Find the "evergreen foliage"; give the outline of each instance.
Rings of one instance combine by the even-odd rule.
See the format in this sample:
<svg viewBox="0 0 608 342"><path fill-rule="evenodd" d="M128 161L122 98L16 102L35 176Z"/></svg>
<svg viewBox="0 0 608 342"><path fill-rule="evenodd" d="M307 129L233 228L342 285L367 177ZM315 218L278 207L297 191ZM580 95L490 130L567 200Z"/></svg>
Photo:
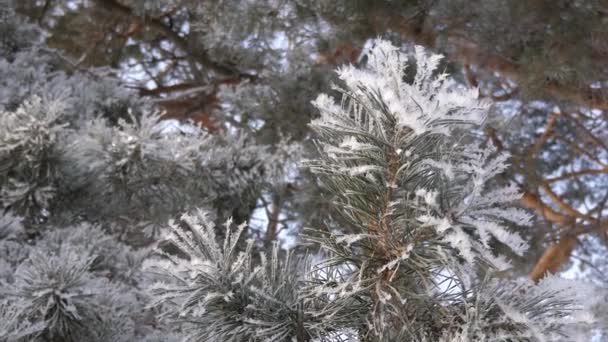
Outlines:
<svg viewBox="0 0 608 342"><path fill-rule="evenodd" d="M337 317L323 312L317 302L304 296L300 289L304 283L299 274L302 268L306 269L308 265L288 252L284 256L275 243L268 255L263 253L256 257L253 253L254 240L248 239L243 251L237 251L237 245L245 227L245 223L233 228L231 220L225 223L225 237L222 246L216 241L215 228L207 213L199 211L192 216L186 215L182 217L181 226L174 223L170 225L172 232L166 239L174 244L186 258L182 258L163 253L167 260L161 260L151 263L151 269L170 279L152 287L152 292L165 309L163 315L180 323L189 340L214 341L272 341L307 340L312 336L324 338L332 333Z"/></svg>
<svg viewBox="0 0 608 342"><path fill-rule="evenodd" d="M257 203L270 194L312 191L288 184L298 176L292 164L303 159L304 148L282 136L272 145L259 145L260 138L235 124L214 132L191 122L169 127L153 103L124 88L109 68L84 68L45 43L42 30L23 21L14 11L13 1L0 0L0 143L0 342L27 341L257 341L568 341L586 338L593 320L580 293L589 289L553 276L536 284L510 275L513 257L523 256L529 246L516 229L531 225L531 214L512 205L520 196L516 185L500 178L508 167L509 155L475 138L486 119L489 103L480 99L478 90L463 87L439 69L441 58L417 46L410 56L386 40L376 40L358 64L338 68L339 83L332 90L341 100L322 93L311 103L321 115L309 125L316 133L318 151L302 165L316 177L332 210L318 209L323 222L299 235L294 250L284 251L275 237L259 241L251 227ZM289 111L310 100L310 80L326 79L327 75L303 75L276 67L273 87L252 82L261 75L247 74L246 70L262 70L266 62L276 66L283 57L267 54L267 41L252 39L246 46L227 44L233 40L248 40L253 30L261 36L276 29L272 3L228 1L198 7L202 27L213 27L203 37L210 50L196 55L219 74L250 77L252 84L221 91L230 112L251 124L245 115L260 103L250 98L264 95L262 110L279 107ZM295 12L278 13L285 32L296 19L288 14L330 11L304 1L291 7ZM152 17L168 2L138 2L133 14ZM231 30L241 11L263 15L268 20L244 20L241 28ZM311 51L304 45L288 58L292 67ZM270 226L284 219L279 211L266 214ZM300 97L282 107L281 102L302 89ZM217 61L222 54L244 69ZM214 14L234 10L233 16L214 18ZM307 81L293 87L294 79Z"/></svg>
<svg viewBox="0 0 608 342"><path fill-rule="evenodd" d="M490 181L506 169L508 156L453 135L463 125L473 129L483 121L486 105L478 100L476 90L464 90L449 82L447 75L436 72L440 56L427 54L420 46L415 51L416 73L411 84L404 81L408 57L385 41L376 41L368 56L368 68L361 70L351 66L340 69L339 74L346 87L336 89L344 95L339 105L326 95L319 96L315 102L322 116L311 124L321 137L319 144L325 158L309 162L310 166L334 195L334 201L348 224L346 229L320 233L316 239L329 254L321 266L354 268L351 278L342 286L353 289L340 295L353 296L370 304L364 338L384 340L435 340L455 329L472 340L477 335L496 340L548 338L546 332L559 333L561 327L537 328L538 322L527 320L523 327L515 327L521 317L536 317L549 307L546 317L558 317L576 303L559 297L560 291L555 292L556 298L526 291L534 297L529 301L544 300L543 309L523 305L506 308L485 295L501 293L508 303L517 302L517 287L502 282L488 285L497 272L511 267L507 259L494 253L496 242L505 245L521 256L527 246L518 234L508 230L506 222L529 225L530 214L507 205L519 197L515 185L498 186ZM488 316L472 316L467 312L471 306L481 310ZM473 326L481 331L473 332L460 325ZM486 286L498 286L485 293Z"/></svg>
<svg viewBox="0 0 608 342"><path fill-rule="evenodd" d="M12 11L12 1L3 2L1 24L5 27L1 63L2 87L0 93L0 211L0 296L2 319L0 341L86 341L183 340L179 332L155 323L155 312L147 308L150 298L145 289L153 280L141 267L159 230L171 218L192 207L205 207L216 220L223 220L231 216L248 217L258 193L282 179L290 158L298 158L299 147L286 141L275 148L253 144L247 133L235 131L212 135L192 123L173 128L165 125L150 103L120 85L107 69L65 72L60 65L72 62L46 46L40 30L26 23Z"/></svg>
<svg viewBox="0 0 608 342"><path fill-rule="evenodd" d="M529 225L530 214L507 205L520 196L514 186L490 187L491 181L507 167L507 155L451 136L458 127L480 125L487 105L478 101L476 92L459 89L449 82L447 75L435 73L440 56L429 55L421 48L415 49L416 75L411 83L403 81L408 57L386 41L376 41L368 56L368 68L343 67L338 72L346 88L335 88L344 95L340 105L325 94L314 100L322 115L311 124L320 135L319 145L323 158L306 163L322 180L347 224L340 230L310 232L308 240L321 246L321 253L296 267L291 267L289 254L279 261L276 246L269 257L252 258L252 239L239 254L235 249L244 224L232 232L231 222L227 222L223 248L217 244L213 226L204 212L184 217L182 225L172 224L172 232L168 239L183 253L183 257L163 253L167 260L159 259L152 268L173 279L153 287L153 292L159 294L167 316L180 321L193 340L254 341L310 340L421 341L451 340L538 341L570 338L568 327L589 321L576 315L583 308L572 295L573 285L550 278L537 285L497 278L497 272L510 268L508 259L494 253L495 243L504 244L520 255L528 248L521 237L507 228L506 222Z"/></svg>
<svg viewBox="0 0 608 342"><path fill-rule="evenodd" d="M365 64L362 54L375 36L381 36L408 50L416 43L447 55L445 67L459 84L479 88L480 96L494 100L483 134L500 150L512 153L511 167L501 176L517 182L524 196L520 202L537 213L533 229L523 231L531 246L528 257L516 261L521 275L536 265L530 275L537 281L548 271L554 273L568 266L571 271L576 269L599 283L606 284L603 262L606 256L606 193L608 189L607 102L605 61L608 54L606 35L607 9L603 1L593 0L516 2L500 0L477 2L454 0L295 0L215 1L169 0L98 0L6 1L1 14L12 20L4 22L2 42L8 60L44 39L55 51L41 46L28 52L36 63L22 61L3 71L10 82L0 92L18 94L11 111L30 95L26 91L63 92L68 84L85 99L97 100L78 109L79 113L103 111L112 123L128 114L128 106L117 98L138 100L106 78L91 80L90 69L119 76L124 84L167 111L164 117L191 118L213 129L238 127L249 132L254 142L276 146L284 135L306 142L312 133L306 125L315 114L309 99L326 90L335 76L329 71L341 63ZM266 204L268 212L280 212L279 228L295 232L306 226L321 226L329 208L316 179L303 172L297 182L306 182L294 197L289 184L264 191L255 205ZM13 17L12 7L29 18L34 26ZM62 73L45 73L58 67L71 75L63 78ZM575 235L585 235L584 239L563 236L564 229ZM88 89L97 89L107 96L92 96ZM35 76L40 82L14 76ZM560 251L559 258L548 257L555 251ZM272 239L274 228L267 235Z"/></svg>

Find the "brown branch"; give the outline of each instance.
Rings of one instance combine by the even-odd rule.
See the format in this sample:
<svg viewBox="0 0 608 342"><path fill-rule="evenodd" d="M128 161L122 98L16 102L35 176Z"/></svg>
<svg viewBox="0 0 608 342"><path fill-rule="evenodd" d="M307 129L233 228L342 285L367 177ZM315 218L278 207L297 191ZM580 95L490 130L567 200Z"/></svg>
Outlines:
<svg viewBox="0 0 608 342"><path fill-rule="evenodd" d="M557 273L563 264L567 263L573 250L576 245L577 241L574 236L565 236L556 244L551 245L544 253L535 265L529 275L534 282L537 282L549 273Z"/></svg>
<svg viewBox="0 0 608 342"><path fill-rule="evenodd" d="M573 115L566 113L565 116L574 122L577 127L585 132L586 136L590 138L597 146L601 147L605 150L608 151L608 145L594 134L586 127L585 127L583 123L581 123L579 119L574 117Z"/></svg>
<svg viewBox="0 0 608 342"><path fill-rule="evenodd" d="M278 229L277 229L279 221L278 219L280 211L280 207L276 205L273 205L273 207L269 214L268 219L268 223L266 232L265 243L269 243L276 240L277 236Z"/></svg>
<svg viewBox="0 0 608 342"><path fill-rule="evenodd" d="M165 94L180 91L189 90L195 88L200 87L200 85L188 82L167 86L160 86L153 89L142 88L138 88L140 96L158 96L162 94Z"/></svg>
<svg viewBox="0 0 608 342"><path fill-rule="evenodd" d="M525 207L533 210L538 214L543 217L547 220L551 222L562 226L569 222L570 218L566 215L560 213L556 211L542 202L542 201L538 196L528 192L525 192L519 202Z"/></svg>
<svg viewBox="0 0 608 342"><path fill-rule="evenodd" d="M586 234L593 234L591 233L602 234L608 232L608 219L602 219L593 223L585 224L580 224L570 228L567 232L568 235L576 236Z"/></svg>
<svg viewBox="0 0 608 342"><path fill-rule="evenodd" d="M134 22L129 25L125 31L119 32L119 36L124 39L124 38L128 38L140 32L141 32L142 28L143 28L140 22Z"/></svg>
<svg viewBox="0 0 608 342"><path fill-rule="evenodd" d="M161 33L189 56L190 66L197 79L203 79L199 69L196 65L197 61L207 68L221 75L234 77L235 76L245 79L253 80L258 79L256 75L249 74L240 72L233 68L223 65L212 60L210 56L202 49L193 49L190 43L184 38L163 23L161 19L148 17L142 18L134 14L131 8L115 0L93 0L110 11L120 13L151 27Z"/></svg>
<svg viewBox="0 0 608 342"><path fill-rule="evenodd" d="M276 194L273 197L272 203L270 203L271 209L269 210L267 206L266 211L268 219L267 229L266 230L265 243L269 244L275 240L276 240L278 232L279 217L281 210L281 196Z"/></svg>
<svg viewBox="0 0 608 342"><path fill-rule="evenodd" d="M214 94L203 96L192 98L182 98L158 101L156 104L164 113L161 119L174 119L182 121L189 120L205 128L211 133L223 130L220 123L216 122L210 114L217 106L217 99Z"/></svg>
<svg viewBox="0 0 608 342"><path fill-rule="evenodd" d="M494 128L490 126L485 127L485 132L488 137L495 147L498 152L500 152L504 149L504 145L503 145L501 140L498 137Z"/></svg>
<svg viewBox="0 0 608 342"><path fill-rule="evenodd" d="M333 53L329 52L320 54L318 58L315 60L315 64L329 64L333 65L342 64L348 62L355 65L358 60L362 50L361 48L352 44L345 44L337 47Z"/></svg>
<svg viewBox="0 0 608 342"><path fill-rule="evenodd" d="M476 76L472 71L469 63L464 63L464 64L463 68L465 77L470 87L474 87L474 88L478 87L479 83Z"/></svg>
<svg viewBox="0 0 608 342"><path fill-rule="evenodd" d="M529 275L534 282L537 282L548 273L554 273L558 271L560 267L568 261L572 251L576 245L577 241L575 235L569 234L560 238L559 242L553 244L547 248L541 257L536 263ZM535 211L540 215L544 217L549 221L557 224L563 227L566 227L574 223L573 219L556 211L544 204L538 196L530 193L525 193L522 197L521 202L524 206Z"/></svg>
<svg viewBox="0 0 608 342"><path fill-rule="evenodd" d="M531 152L530 153L531 156L536 156L540 150L542 146L548 139L551 136L553 127L554 126L556 121L560 114L561 113L553 113L551 116L543 133L536 142L532 148Z"/></svg>
<svg viewBox="0 0 608 342"><path fill-rule="evenodd" d="M563 231L559 238L558 242L553 244L547 248L541 257L536 263L529 275L534 282L537 282L549 273L557 273L561 267L568 262L571 254L577 243L576 235L595 233L605 233L608 229L608 220L602 220L594 219L575 211L573 214L581 215L590 222L589 224L577 223L575 217L562 214L554 210L542 202L538 196L529 193L525 193L520 202L526 207L532 209L544 217L549 221L561 226ZM574 210L570 208L568 211Z"/></svg>
<svg viewBox="0 0 608 342"><path fill-rule="evenodd" d="M581 218L589 220L593 222L594 219L574 209L559 197L551 188L548 184L544 183L540 186L547 195L559 208L570 216L573 217Z"/></svg>
<svg viewBox="0 0 608 342"><path fill-rule="evenodd" d="M547 183L552 183L564 180L570 178L578 177L584 175L589 175L608 174L608 167L606 167L602 169L594 169L582 170L573 172L565 173L557 177L549 178L548 178L544 181Z"/></svg>
<svg viewBox="0 0 608 342"><path fill-rule="evenodd" d="M561 141L572 148L575 151L585 155L586 156L591 160L604 167L608 167L608 164L607 164L603 162L596 156L592 154L586 150L582 148L573 142L559 135L555 135L556 139Z"/></svg>

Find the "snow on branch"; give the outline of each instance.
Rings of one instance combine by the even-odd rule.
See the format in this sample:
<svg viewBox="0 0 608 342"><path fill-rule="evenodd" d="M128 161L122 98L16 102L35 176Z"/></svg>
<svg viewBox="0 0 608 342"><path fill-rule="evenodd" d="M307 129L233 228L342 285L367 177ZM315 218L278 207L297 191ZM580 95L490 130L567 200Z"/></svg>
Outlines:
<svg viewBox="0 0 608 342"><path fill-rule="evenodd" d="M477 89L466 89L455 84L447 74L437 72L442 56L429 53L419 46L414 48L413 59L386 41L376 40L368 55L365 67L344 66L337 71L343 84L333 88L343 96L340 102L323 93L313 103L319 110L321 116L310 124L319 136L317 143L321 156L305 163L321 180L330 193L340 216L337 225L330 231L312 230L307 233L308 240L321 246L326 255L316 270L327 275L318 286L324 289L340 289L333 298L349 297L354 301L371 303L373 309L366 317L366 330L380 340L437 340L448 335L453 339L484 338L503 340L494 322L501 322L500 315L514 314L504 326L510 337L536 340L550 330L560 331L562 325L552 318L574 315L574 310L567 294L558 291L550 295L556 301L539 303L548 294L532 286L520 294L517 290L505 289L503 302L482 291L487 281L474 275L489 277L511 267L510 257L523 255L529 246L515 229L531 225L531 214L512 205L521 196L516 186L503 182L502 175L508 168L509 155L477 143L474 134L484 120L489 103L480 100ZM481 323L463 315L461 301L468 302L478 296L492 303ZM456 331L449 326L436 326L441 321L459 321L462 335L450 335ZM525 303L512 310L501 303ZM528 315L531 322L517 321ZM431 307L443 307L441 311L432 311ZM482 329L471 335L469 329ZM519 316L513 313L518 310L524 312ZM532 302L540 307L531 309ZM461 267L469 271L458 273Z"/></svg>

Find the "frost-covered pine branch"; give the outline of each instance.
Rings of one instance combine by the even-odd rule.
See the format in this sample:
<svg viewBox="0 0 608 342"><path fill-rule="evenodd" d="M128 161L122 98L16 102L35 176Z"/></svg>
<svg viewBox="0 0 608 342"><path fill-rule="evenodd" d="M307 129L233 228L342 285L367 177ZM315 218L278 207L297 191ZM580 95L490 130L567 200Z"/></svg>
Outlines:
<svg viewBox="0 0 608 342"><path fill-rule="evenodd" d="M48 210L49 202L54 196L56 190L54 185L57 177L57 171L53 164L53 159L58 157L59 152L56 148L59 140L64 133L66 125L58 121L64 108L60 99L54 100L44 100L39 97L34 96L14 111L5 111L0 114L0 159L3 165L1 170L0 185L0 195L2 208L9 208L23 215L29 216Z"/></svg>
<svg viewBox="0 0 608 342"><path fill-rule="evenodd" d="M514 185L499 186L493 179L507 168L508 155L496 151L491 147L470 143L466 135L481 125L489 104L479 99L477 89L463 89L450 81L447 75L437 71L441 56L429 54L421 46L414 49L415 65L408 64L408 56L386 41L377 40L368 55L367 67L362 69L346 66L337 71L345 87L334 87L342 96L340 103L323 93L314 102L322 116L311 124L320 137L318 144L322 158L308 162L311 170L320 176L324 184L334 196L334 202L344 223L335 230L310 232L310 239L320 244L327 254L324 264L352 271L350 276L342 276L340 281L327 279L328 284L347 282L338 286L359 290L342 292L339 296L350 296L369 303L369 310L359 335L362 340L437 340L460 324L462 330L468 325L483 326L481 333L489 339L504 340L493 323L504 315L513 319L532 316L536 319L523 322L511 321L510 336L517 340L541 340L550 331L561 331L557 319L547 323L546 318L569 316L574 312L573 300L560 298L558 291L552 296L530 290L525 295L505 284L501 294L503 303L544 301L537 308L524 305L505 308L488 297L497 294L478 290L484 283L481 273L491 277L494 271L509 269L509 259L496 253L495 244L504 245L520 256L526 251L527 245L517 233L508 228L512 225L527 226L530 222L530 215L510 204L520 196ZM465 313L470 300L494 303L487 315L470 321ZM465 265L473 276L461 277L452 269L457 265ZM416 68L412 82L406 81L405 68Z"/></svg>
<svg viewBox="0 0 608 342"><path fill-rule="evenodd" d="M207 135L196 126L184 125L184 131L166 131L162 129L160 114L152 111L136 114L130 111L126 119L119 119L114 126L107 118L99 117L79 125L70 120L69 98L43 98L34 96L15 110L3 112L0 118L0 159L4 163L0 169L0 206L38 222L60 217L56 213L79 212L91 220L122 221L129 216L129 225L150 228L164 223L176 213L182 212L194 206L211 206L217 208L221 217L229 217L235 208L246 207L248 202L254 201L260 189L274 184L284 176L288 158L297 158L300 153L298 145L285 142L273 150L268 146L253 144L246 134L229 134ZM59 221L60 225L73 222Z"/></svg>
<svg viewBox="0 0 608 342"><path fill-rule="evenodd" d="M51 340L74 341L88 340L101 341L101 335L106 333L103 328L115 329L120 325L112 326L107 320L125 315L120 311L132 304L119 302L129 297L120 295L120 287L102 276L95 276L90 272L95 259L90 256L79 255L71 251L63 249L57 254L53 254L43 249L32 251L27 261L23 262L16 270L15 282L9 285L4 284L3 295L13 305L18 305L23 323L27 323L32 327L36 327L29 337Z"/></svg>
<svg viewBox="0 0 608 342"><path fill-rule="evenodd" d="M305 287L309 284L300 271L311 269L306 259L296 257L291 253L283 253L275 243L269 253L255 253L254 240L248 239L241 251L238 246L246 225L233 226L231 220L226 222L223 243L217 241L214 224L205 211L198 211L191 215L184 215L179 223L170 223L171 230L166 239L176 250L169 252L160 251L161 258L148 261L148 269L159 275L160 281L153 286L151 290L161 311L162 320L177 323L180 330L191 341L309 341L313 338L325 341L327 337L340 335L337 322L347 322L346 312L342 312L342 319L332 311L324 311L320 298L306 296Z"/></svg>
<svg viewBox="0 0 608 342"><path fill-rule="evenodd" d="M142 310L148 298L140 291L137 287L146 282L147 277L141 270L141 264L148 254L148 249L136 250L118 241L99 227L84 224L75 227L57 228L43 232L35 241L20 244L9 235L0 237L0 247L8 264L0 264L2 268L0 279L0 297L7 312L19 312L15 319L21 327L7 336L14 336L7 341L128 341L146 336L148 332L141 326L134 330L135 323L144 319L146 312ZM0 330L12 331L15 322L3 319L0 323ZM22 235L18 222L13 221L14 231ZM16 255L7 254L15 250L20 252ZM9 221L10 217L4 216L3 222Z"/></svg>
<svg viewBox="0 0 608 342"><path fill-rule="evenodd" d="M182 124L182 130L168 130L161 123L161 114L152 108L152 103L120 85L119 80L104 69L68 70L61 69L67 57L45 45L41 30L26 23L13 11L14 1L5 0L0 19L4 34L0 43L7 45L0 58L0 207L26 217L25 224L28 229L44 224L67 225L74 223L73 217L82 217L92 221L104 220L111 226L118 226L123 230L152 232L170 218L192 207L215 208L220 221L241 210L245 219L261 188L275 183L284 173L285 156L297 158L297 144L281 144L272 147L258 144L246 133L207 134L194 125Z"/></svg>
<svg viewBox="0 0 608 342"><path fill-rule="evenodd" d="M235 208L246 207L255 199L261 189L282 177L285 169L279 159L286 165L284 152L270 150L268 146L253 144L246 134L226 134L208 135L196 126L182 125L183 130L163 130L159 113L144 113L138 117L131 116L129 121L119 120L117 126L109 126L105 120L96 120L74 134L64 156L64 171L70 182L63 186L92 201L88 215L106 217L129 217L130 222L154 228L163 225L177 213L203 206L215 208L219 218L227 218ZM282 147L289 152L296 152L291 158L297 157L298 144L285 143Z"/></svg>

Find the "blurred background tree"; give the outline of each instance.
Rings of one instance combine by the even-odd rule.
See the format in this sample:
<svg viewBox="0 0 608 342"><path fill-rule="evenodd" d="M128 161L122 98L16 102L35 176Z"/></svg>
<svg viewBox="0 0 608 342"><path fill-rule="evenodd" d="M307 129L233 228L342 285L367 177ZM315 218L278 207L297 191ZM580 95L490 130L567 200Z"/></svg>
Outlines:
<svg viewBox="0 0 608 342"><path fill-rule="evenodd" d="M238 129L248 131L255 143L279 147L286 137L305 142L312 136L307 124L316 114L309 101L321 92L329 92L334 66L346 63L357 64L373 38L381 36L408 50L416 43L447 56L448 63L444 66L466 87L479 87L481 94L495 102L486 130L479 137L512 154L512 167L503 179L516 181L524 192L521 205L537 213L534 227L521 232L532 240L532 249L520 262L517 271L538 280L547 272L566 271L608 287L606 258L608 254L608 127L608 3L600 0L469 1L457 0L215 0L36 0L20 2L17 10L46 31L48 44L65 57L61 68L68 74L108 66L126 87L133 89L163 111L163 119L200 122L212 134ZM292 172L289 180L255 194L250 210L240 216L257 221L259 238L266 241L275 240L287 232L296 233L304 226L331 226L332 222L322 221L332 201L304 171Z"/></svg>

